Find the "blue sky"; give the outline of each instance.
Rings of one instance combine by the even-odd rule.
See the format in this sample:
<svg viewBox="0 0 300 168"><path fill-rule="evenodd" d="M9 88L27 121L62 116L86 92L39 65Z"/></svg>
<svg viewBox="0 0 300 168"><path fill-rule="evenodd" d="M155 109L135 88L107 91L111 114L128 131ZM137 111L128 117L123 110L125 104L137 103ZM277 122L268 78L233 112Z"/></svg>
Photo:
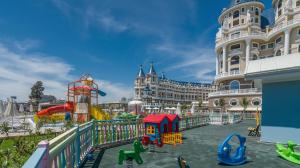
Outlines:
<svg viewBox="0 0 300 168"><path fill-rule="evenodd" d="M67 83L78 78L83 74L89 73L100 83L100 87L109 95L101 101L112 101L124 96L133 97L133 83L140 64L144 65L144 71L148 71L149 65L153 60L157 72L165 72L167 77L171 79L198 82L212 82L215 72L215 60L214 47L215 35L219 27L217 19L222 9L229 4L229 0L212 0L208 1L198 0L115 0L29 0L25 1L11 0L0 3L0 100L12 95L17 95L20 100L26 100L32 84L37 80L42 80L46 87L46 94L52 94L60 98L65 97ZM266 7L270 8L272 0L264 0Z"/></svg>

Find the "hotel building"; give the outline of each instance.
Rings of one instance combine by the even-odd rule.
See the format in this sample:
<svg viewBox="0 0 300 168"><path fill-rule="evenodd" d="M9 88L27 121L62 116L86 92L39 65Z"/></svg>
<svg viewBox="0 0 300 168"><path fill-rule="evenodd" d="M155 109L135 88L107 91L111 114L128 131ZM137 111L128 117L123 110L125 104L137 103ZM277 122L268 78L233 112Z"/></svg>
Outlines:
<svg viewBox="0 0 300 168"><path fill-rule="evenodd" d="M269 18L265 17L266 13L264 11L265 7L263 3L258 0L232 0L228 8L224 8L218 20L220 27L216 37L216 44L215 48L216 54L216 73L215 82L218 87L218 91L208 94L209 104L212 110L216 110L220 109L220 100L223 99L226 106L222 108L226 111L243 111L242 101L245 97L249 103L247 110L249 112L254 111L261 108L262 101L261 96L261 85L258 85L256 81L246 80L244 74L250 62L273 57L281 57L300 52L300 0L273 0L272 5L274 12L274 18ZM272 60L268 64L273 65ZM262 69L265 67L256 67Z"/></svg>
<svg viewBox="0 0 300 168"><path fill-rule="evenodd" d="M202 100L203 102L208 101L208 94L212 92L216 91L216 87L214 85L205 83L201 83L187 82L177 81L169 79L163 74L160 76L158 76L154 68L154 64L151 64L149 71L146 76L141 65L137 76L135 80L135 99L140 100L146 104L158 107L165 106L176 106L178 103L183 104L190 104L196 101Z"/></svg>

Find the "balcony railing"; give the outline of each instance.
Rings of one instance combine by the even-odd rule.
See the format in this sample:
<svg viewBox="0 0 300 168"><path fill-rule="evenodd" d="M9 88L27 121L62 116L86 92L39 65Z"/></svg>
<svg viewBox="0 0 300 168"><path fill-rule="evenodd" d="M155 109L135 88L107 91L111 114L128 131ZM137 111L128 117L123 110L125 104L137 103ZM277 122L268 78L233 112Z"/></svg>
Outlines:
<svg viewBox="0 0 300 168"><path fill-rule="evenodd" d="M222 73L221 73L215 76L217 77L214 78L219 79L220 78L233 76L242 75L242 74L239 70L235 70L233 71Z"/></svg>
<svg viewBox="0 0 300 168"><path fill-rule="evenodd" d="M261 38L268 38L275 33L276 33L281 30L294 24L296 24L300 23L300 19L294 19L287 22L283 22L273 27L267 28L267 30L263 30L260 32L252 32L250 33L246 32L242 32L239 34L229 35L231 36L227 37L217 38L216 43L217 47L218 46L231 40L232 40L245 37L252 36L259 36ZM264 32L265 31L267 32Z"/></svg>
<svg viewBox="0 0 300 168"><path fill-rule="evenodd" d="M250 89L241 89L231 90L227 90L219 91L211 93L208 94L208 97L226 96L231 95L241 95L256 94L261 94L261 90L256 88L252 88Z"/></svg>

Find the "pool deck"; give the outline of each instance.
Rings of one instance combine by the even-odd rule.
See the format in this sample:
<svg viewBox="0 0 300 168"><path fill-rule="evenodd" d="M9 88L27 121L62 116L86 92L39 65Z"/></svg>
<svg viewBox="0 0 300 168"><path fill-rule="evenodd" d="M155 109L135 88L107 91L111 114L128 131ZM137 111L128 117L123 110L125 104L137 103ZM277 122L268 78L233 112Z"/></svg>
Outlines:
<svg viewBox="0 0 300 168"><path fill-rule="evenodd" d="M215 126L211 125L184 131L184 143L180 145L174 146L166 145L162 148L155 148L157 151L153 153L147 152L141 154L144 161L144 165L137 165L134 161L134 167L139 168L178 168L176 157L181 156L189 162L191 168L210 168L229 167L224 165L220 165L217 160L217 150L218 144L222 142L230 133L235 132L247 137L246 145L247 147L246 154L248 161L246 164L234 167L257 168L285 168L300 167L299 165L293 164L280 158L276 153L274 144L259 142L259 138L247 136L247 128L255 126L255 121L244 121L237 124L231 125ZM121 148L127 150L132 149L132 144L129 145L127 145L106 150L102 159L100 166L102 168L124 168L125 164L121 166L117 164L118 160L118 153ZM233 142L238 142L235 138Z"/></svg>

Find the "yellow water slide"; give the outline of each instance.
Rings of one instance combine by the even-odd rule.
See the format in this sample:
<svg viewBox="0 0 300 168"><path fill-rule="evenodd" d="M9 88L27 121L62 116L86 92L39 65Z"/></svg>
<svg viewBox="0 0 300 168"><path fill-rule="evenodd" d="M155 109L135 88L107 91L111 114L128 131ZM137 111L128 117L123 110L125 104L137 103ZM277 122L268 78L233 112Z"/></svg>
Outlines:
<svg viewBox="0 0 300 168"><path fill-rule="evenodd" d="M91 114L92 118L96 119L97 120L111 120L111 116L106 112L105 112L98 106L92 106L91 110Z"/></svg>

